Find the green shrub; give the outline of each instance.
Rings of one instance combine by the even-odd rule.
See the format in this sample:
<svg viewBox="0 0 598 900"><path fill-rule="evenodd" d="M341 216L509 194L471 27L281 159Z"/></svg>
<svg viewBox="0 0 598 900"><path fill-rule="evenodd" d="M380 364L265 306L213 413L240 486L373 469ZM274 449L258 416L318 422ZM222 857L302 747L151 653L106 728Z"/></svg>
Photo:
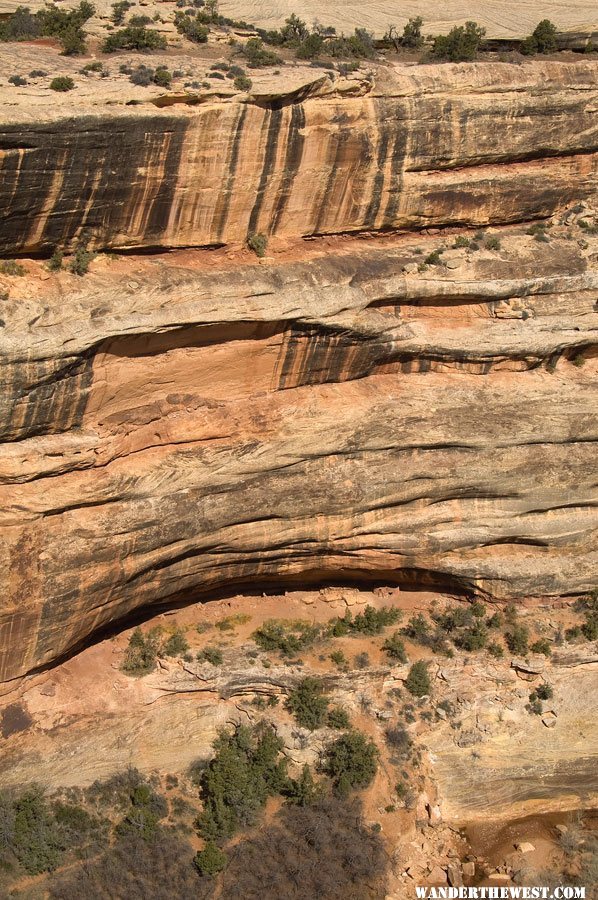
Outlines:
<svg viewBox="0 0 598 900"><path fill-rule="evenodd" d="M515 624L505 633L505 639L510 652L520 655L528 652L529 636L529 630L525 625Z"/></svg>
<svg viewBox="0 0 598 900"><path fill-rule="evenodd" d="M358 62L353 62L349 63L339 63L337 66L337 70L340 75L346 77L351 74L357 71L360 67Z"/></svg>
<svg viewBox="0 0 598 900"><path fill-rule="evenodd" d="M107 53L111 53L121 50L132 50L143 51L162 50L166 49L167 43L165 37L155 30L149 29L143 26L137 27L132 27L128 26L109 35L104 41L101 48L102 52Z"/></svg>
<svg viewBox="0 0 598 900"><path fill-rule="evenodd" d="M129 79L132 84L139 86L147 87L154 82L155 70L140 63L130 74L130 78Z"/></svg>
<svg viewBox="0 0 598 900"><path fill-rule="evenodd" d="M131 9L134 4L128 0L119 0L116 2L112 3L111 10L112 8L111 20L114 25L119 26L124 23L125 15L128 10Z"/></svg>
<svg viewBox="0 0 598 900"><path fill-rule="evenodd" d="M297 46L309 36L309 30L304 21L294 14L293 14L285 20L285 24L280 30L280 35L282 43L288 46Z"/></svg>
<svg viewBox="0 0 598 900"><path fill-rule="evenodd" d="M219 648L212 646L207 646L201 651L197 653L196 658L199 662L205 661L215 666L223 664L223 654Z"/></svg>
<svg viewBox="0 0 598 900"><path fill-rule="evenodd" d="M168 656L170 657L181 656L189 651L189 645L181 629L176 629L166 640L161 647L159 651L159 656Z"/></svg>
<svg viewBox="0 0 598 900"><path fill-rule="evenodd" d="M439 265L442 261L441 259L442 249L436 249L427 256L424 261L426 265Z"/></svg>
<svg viewBox="0 0 598 900"><path fill-rule="evenodd" d="M461 606L456 606L446 610L442 613L434 616L435 621L440 629L449 634L458 629L472 625L474 616L473 607ZM426 636L429 630L428 623L421 614L414 619L410 620L411 629L414 639L420 639Z"/></svg>
<svg viewBox="0 0 598 900"><path fill-rule="evenodd" d="M255 822L258 812L265 804L268 797L279 793L287 785L286 760L280 756L284 744L276 735L271 727L263 723L251 729L245 726L238 726L232 733L222 732L214 744L215 755L200 777L200 790L203 803L203 809L196 822L199 833L205 840L218 842L231 838L239 828L250 826Z"/></svg>
<svg viewBox="0 0 598 900"><path fill-rule="evenodd" d="M530 36L523 41L520 48L522 53L526 55L531 55L539 53L545 54L554 52L557 48L557 42L556 37L558 32L556 27L549 19L543 19L536 27Z"/></svg>
<svg viewBox="0 0 598 900"><path fill-rule="evenodd" d="M25 274L25 270L22 265L13 260L8 260L0 262L0 274L13 277L20 277Z"/></svg>
<svg viewBox="0 0 598 900"><path fill-rule="evenodd" d="M585 638L590 641L598 640L598 591L593 591L589 598L584 601L584 614L585 622L581 627L581 631Z"/></svg>
<svg viewBox="0 0 598 900"><path fill-rule="evenodd" d="M453 244L453 249L468 248L470 245L470 240L466 236L458 235Z"/></svg>
<svg viewBox="0 0 598 900"><path fill-rule="evenodd" d="M497 236L491 236L486 239L485 246L487 250L495 251L499 251L501 247L500 241Z"/></svg>
<svg viewBox="0 0 598 900"><path fill-rule="evenodd" d="M80 70L80 74L97 73L101 73L104 69L102 61L94 61L84 65L82 69Z"/></svg>
<svg viewBox="0 0 598 900"><path fill-rule="evenodd" d="M486 627L482 622L478 621L472 627L464 629L455 639L455 643L459 648L470 652L482 649L486 646L488 638L488 632Z"/></svg>
<svg viewBox="0 0 598 900"><path fill-rule="evenodd" d="M216 622L215 627L222 631L234 631L238 625L247 624L251 619L251 615L239 613L238 614L230 615Z"/></svg>
<svg viewBox="0 0 598 900"><path fill-rule="evenodd" d="M253 84L252 80L245 75L239 75L234 78L233 84L236 89L240 91L246 92L251 90Z"/></svg>
<svg viewBox="0 0 598 900"><path fill-rule="evenodd" d="M282 64L282 59L275 53L266 49L263 44L262 40L258 38L250 38L245 44L243 48L243 52L247 59L247 63L250 68L259 68Z"/></svg>
<svg viewBox="0 0 598 900"><path fill-rule="evenodd" d="M531 652L541 654L550 657L552 653L551 645L549 639L543 638L534 642L529 648Z"/></svg>
<svg viewBox="0 0 598 900"><path fill-rule="evenodd" d="M352 58L367 59L372 58L375 54L373 40L373 36L363 28L356 28L353 35L349 37L342 36L327 42L326 48L328 53L335 58Z"/></svg>
<svg viewBox="0 0 598 900"><path fill-rule="evenodd" d="M316 677L308 676L301 681L294 689L290 691L286 703L286 709L292 713L299 725L312 731L325 725L328 709L328 701L324 694L324 687L322 681Z"/></svg>
<svg viewBox="0 0 598 900"><path fill-rule="evenodd" d="M211 841L208 841L203 850L197 852L194 858L194 864L201 876L212 877L225 869L227 862L227 856L218 846Z"/></svg>
<svg viewBox="0 0 598 900"><path fill-rule="evenodd" d="M525 233L528 235L533 236L535 240L542 242L548 242L549 238L546 234L547 226L545 223L535 223L528 228Z"/></svg>
<svg viewBox="0 0 598 900"><path fill-rule="evenodd" d="M504 647L496 642L490 642L487 646L488 653L493 657L497 659L504 657Z"/></svg>
<svg viewBox="0 0 598 900"><path fill-rule="evenodd" d="M174 22L178 32L194 43L202 44L208 42L209 28L201 22L197 15L184 14L177 12L175 15Z"/></svg>
<svg viewBox="0 0 598 900"><path fill-rule="evenodd" d="M85 240L80 243L72 257L69 264L69 270L72 273L82 277L88 272L90 263L94 258L95 254L87 249L87 243Z"/></svg>
<svg viewBox="0 0 598 900"><path fill-rule="evenodd" d="M85 37L82 27L85 23L95 13L95 7L86 0L82 0L78 6L68 11L60 9L52 4L48 5L37 14L41 24L43 34L55 37L59 40L62 46L64 55L80 55L86 52Z"/></svg>
<svg viewBox="0 0 598 900"><path fill-rule="evenodd" d="M251 233L247 239L247 247L255 253L257 257L262 258L265 256L268 242L267 238L264 234L258 233Z"/></svg>
<svg viewBox="0 0 598 900"><path fill-rule="evenodd" d="M33 786L22 794L14 803L13 850L20 863L28 874L35 875L55 870L60 862L62 848L54 827L48 804L40 788Z"/></svg>
<svg viewBox="0 0 598 900"><path fill-rule="evenodd" d="M543 711L543 707L541 702L534 691L529 695L529 702L526 706L526 709L532 714L537 715L541 715Z"/></svg>
<svg viewBox="0 0 598 900"><path fill-rule="evenodd" d="M535 693L537 697L541 700L547 700L553 698L553 690L550 684L544 682L536 689Z"/></svg>
<svg viewBox="0 0 598 900"><path fill-rule="evenodd" d="M495 613L486 620L486 626L490 629L497 629L502 627L504 623L504 618L500 612Z"/></svg>
<svg viewBox="0 0 598 900"><path fill-rule="evenodd" d="M32 15L28 7L18 6L12 15L0 24L0 40L8 42L27 40L32 40L42 35L42 26L38 15Z"/></svg>
<svg viewBox="0 0 598 900"><path fill-rule="evenodd" d="M131 635L121 668L127 674L138 677L150 673L155 668L160 642L160 632L159 628L153 628L145 635L138 626Z"/></svg>
<svg viewBox="0 0 598 900"><path fill-rule="evenodd" d="M411 666L409 673L405 682L405 686L412 695L420 697L427 695L431 692L431 684L428 672L428 665L424 660L420 660Z"/></svg>
<svg viewBox="0 0 598 900"><path fill-rule="evenodd" d="M332 707L329 711L327 716L326 723L329 727L340 730L348 730L350 727L350 719L347 711L340 707Z"/></svg>
<svg viewBox="0 0 598 900"><path fill-rule="evenodd" d="M85 52L85 36L81 26L95 13L94 7L86 0L82 0L78 6L68 11L59 9L56 5L50 3L33 16L27 7L18 7L10 18L0 25L0 40L7 41L30 40L41 36L56 37L62 45L63 53L68 55L81 53Z"/></svg>
<svg viewBox="0 0 598 900"><path fill-rule="evenodd" d="M410 49L419 49L423 46L424 40L421 29L423 24L423 18L420 16L410 18L404 27L402 37L400 42L403 47Z"/></svg>
<svg viewBox="0 0 598 900"><path fill-rule="evenodd" d="M370 738L358 731L351 731L342 735L325 748L322 761L322 770L333 779L335 790L340 796L346 796L350 790L367 787L373 779L377 771L379 754L377 747Z"/></svg>
<svg viewBox="0 0 598 900"><path fill-rule="evenodd" d="M330 655L330 659L340 670L346 671L349 666L349 662L347 658L343 652L339 650L333 651Z"/></svg>
<svg viewBox="0 0 598 900"><path fill-rule="evenodd" d="M27 80L21 76L16 74L8 77L7 82L15 86L23 86L27 85Z"/></svg>
<svg viewBox="0 0 598 900"><path fill-rule="evenodd" d="M407 662L407 656L404 643L401 639L398 632L394 632L385 642L382 646L382 649L392 660L403 664Z"/></svg>
<svg viewBox="0 0 598 900"><path fill-rule="evenodd" d="M48 262L48 267L50 271L57 271L62 268L63 258L63 252L57 249L53 253Z"/></svg>
<svg viewBox="0 0 598 900"><path fill-rule="evenodd" d="M63 49L62 51L63 55L72 56L85 54L86 50L86 46L84 32L79 28L71 27L62 31L60 35L60 41Z"/></svg>
<svg viewBox="0 0 598 900"><path fill-rule="evenodd" d="M400 610L395 607L383 607L378 610L368 604L363 611L353 618L349 609L342 618L333 619L329 625L329 633L336 637L351 634L361 634L369 636L374 636L381 633L385 627L395 624L400 620L402 614Z"/></svg>
<svg viewBox="0 0 598 900"><path fill-rule="evenodd" d="M288 803L302 807L311 806L318 801L322 794L321 787L314 779L310 767L305 763L298 779L289 779L288 786L285 791Z"/></svg>
<svg viewBox="0 0 598 900"><path fill-rule="evenodd" d="M152 19L148 16L143 14L139 15L131 16L127 24L131 27L142 27L151 23Z"/></svg>
<svg viewBox="0 0 598 900"><path fill-rule="evenodd" d="M403 799L407 795L408 791L408 786L402 781L396 783L394 789L396 794L398 798Z"/></svg>
<svg viewBox="0 0 598 900"><path fill-rule="evenodd" d="M516 624L518 617L518 613L517 606L511 602L505 607L504 612L504 618L507 623L511 625Z"/></svg>
<svg viewBox="0 0 598 900"><path fill-rule="evenodd" d="M117 825L115 830L116 836L123 837L129 834L139 837L146 841L150 840L158 833L160 819L164 818L168 811L168 805L164 798L154 792L148 784L144 783L139 785L137 795L132 795L130 804L125 816Z"/></svg>
<svg viewBox="0 0 598 900"><path fill-rule="evenodd" d="M302 620L267 620L252 634L252 638L259 647L266 651L278 650L285 656L289 657L312 645L320 635L320 627Z"/></svg>
<svg viewBox="0 0 598 900"><path fill-rule="evenodd" d="M297 47L296 52L297 59L311 60L317 58L323 50L324 44L323 38L319 34L313 33L306 37Z"/></svg>
<svg viewBox="0 0 598 900"><path fill-rule="evenodd" d="M429 636L430 632L430 622L420 613L409 619L407 623L401 630L401 634L407 637L411 640L420 643L424 643Z"/></svg>
<svg viewBox="0 0 598 900"><path fill-rule="evenodd" d="M473 60L486 32L484 28L480 27L474 21L469 21L463 26L454 26L448 34L435 37L431 54L438 59L445 59L452 62L469 61Z"/></svg>
<svg viewBox="0 0 598 900"><path fill-rule="evenodd" d="M58 76L53 78L49 85L50 89L59 92L67 92L75 88L74 80L69 76Z"/></svg>
<svg viewBox="0 0 598 900"><path fill-rule="evenodd" d="M168 69L162 67L158 67L154 75L153 81L157 85L161 87L170 87L172 80L172 76Z"/></svg>

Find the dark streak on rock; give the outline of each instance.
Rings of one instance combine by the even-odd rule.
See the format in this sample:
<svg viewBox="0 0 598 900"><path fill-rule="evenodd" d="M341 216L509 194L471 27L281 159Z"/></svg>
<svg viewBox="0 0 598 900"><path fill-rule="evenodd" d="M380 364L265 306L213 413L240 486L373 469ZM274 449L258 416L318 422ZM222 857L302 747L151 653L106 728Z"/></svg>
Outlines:
<svg viewBox="0 0 598 900"><path fill-rule="evenodd" d="M255 202L250 215L247 235L249 235L256 232L259 222L259 218L263 203L266 187L274 166L278 144L282 115L282 109L273 109L268 112L268 129L263 164Z"/></svg>
<svg viewBox="0 0 598 900"><path fill-rule="evenodd" d="M286 208L291 192L294 180L301 164L304 144L304 136L301 132L305 125L305 112L303 106L295 104L292 108L287 141L287 147L282 182L278 193L269 228L269 233L273 234L278 227L281 218Z"/></svg>
<svg viewBox="0 0 598 900"><path fill-rule="evenodd" d="M221 242L228 215L232 192L234 185L239 156L239 151L248 109L247 105L242 105L237 120L231 144L226 172L226 180L222 191L219 195L213 221L215 239Z"/></svg>
<svg viewBox="0 0 598 900"><path fill-rule="evenodd" d="M7 441L19 440L37 435L64 432L81 426L88 393L91 384L94 351L54 364L44 359L33 363L17 363L6 366L3 380L5 384L3 395L3 414L0 418L0 437Z"/></svg>
<svg viewBox="0 0 598 900"><path fill-rule="evenodd" d="M161 182L148 214L147 227L147 236L159 238L164 231L168 221L175 195L181 157L187 130L187 120L174 117L169 126L171 130L168 134L168 145L163 166L163 173Z"/></svg>

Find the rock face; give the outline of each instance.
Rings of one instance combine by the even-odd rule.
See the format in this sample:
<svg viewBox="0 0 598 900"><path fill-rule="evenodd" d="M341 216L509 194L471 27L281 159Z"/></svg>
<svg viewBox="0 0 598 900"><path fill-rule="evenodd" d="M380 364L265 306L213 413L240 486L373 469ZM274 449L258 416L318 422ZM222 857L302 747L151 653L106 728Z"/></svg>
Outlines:
<svg viewBox="0 0 598 900"><path fill-rule="evenodd" d="M85 280L64 273L48 279L40 263L28 263L30 279L10 279L1 311L0 569L4 589L0 612L0 678L6 680L57 660L99 629L146 605L188 600L237 585L343 578L425 583L501 598L582 593L593 586L596 571L595 506L597 236L573 224L556 226L547 244L520 229L505 230L499 250L449 250L443 266L421 265L442 238L391 238L313 243L264 266L222 253L206 265L206 253L96 262ZM238 243L252 230L286 236L436 223L507 222L547 214L596 191L596 64L523 66L419 67L415 74L391 75L394 93L356 97L321 96L281 105L229 103L142 116L134 110L106 119L6 127L3 188L11 194L2 237L4 253L68 245L88 226L98 246Z"/></svg>
<svg viewBox="0 0 598 900"><path fill-rule="evenodd" d="M493 818L513 819L551 810L576 808L580 803L595 804L598 790L595 750L597 744L596 711L596 645L585 660L582 650L574 660L557 651L547 666L546 679L554 688L554 699L549 702L559 713L552 712L554 726L547 730L541 717L530 715L523 707L533 686L513 676L509 681L504 668L479 664L449 663L442 666L443 682L450 698L458 698L461 703L459 714L461 732L443 723L426 738L426 746L434 754L435 775L445 816L458 821L485 822L491 809ZM523 853L527 853L532 845L524 843L517 848Z"/></svg>
<svg viewBox="0 0 598 900"><path fill-rule="evenodd" d="M556 207L596 192L598 132L598 66L594 63L531 63L520 66L477 64L378 69L369 82L332 81L325 75L307 82L305 76L257 91L244 102L226 97L197 104L199 97L171 97L172 105L159 109L151 105L95 108L69 99L35 108L7 105L0 131L1 164L0 205L5 213L0 228L0 252L6 255L50 252L55 247L70 247L85 230L96 247L152 247L211 246L244 240L249 233L290 236L466 223L506 223L550 215Z"/></svg>

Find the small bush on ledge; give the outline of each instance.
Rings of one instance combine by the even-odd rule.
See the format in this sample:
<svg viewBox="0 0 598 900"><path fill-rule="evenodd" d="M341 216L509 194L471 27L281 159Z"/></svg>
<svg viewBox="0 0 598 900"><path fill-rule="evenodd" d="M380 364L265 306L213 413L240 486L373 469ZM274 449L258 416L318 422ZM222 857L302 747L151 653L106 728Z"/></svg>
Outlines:
<svg viewBox="0 0 598 900"><path fill-rule="evenodd" d="M59 92L67 92L75 88L74 80L69 76L58 76L53 78L49 85L50 89Z"/></svg>
<svg viewBox="0 0 598 900"><path fill-rule="evenodd" d="M420 697L428 695L431 691L431 684L428 672L428 666L425 661L420 660L411 666L409 673L405 682L405 686L410 693L415 696Z"/></svg>
<svg viewBox="0 0 598 900"><path fill-rule="evenodd" d="M128 26L113 33L107 37L103 43L101 48L103 53L111 53L121 50L134 50L141 51L162 50L166 49L167 43L165 37L156 31L148 29L144 26Z"/></svg>
<svg viewBox="0 0 598 900"><path fill-rule="evenodd" d="M258 233L259 234L254 233L249 235L247 239L247 247L254 252L259 258L263 258L265 255L268 243L267 238L264 234Z"/></svg>
<svg viewBox="0 0 598 900"><path fill-rule="evenodd" d="M160 630L156 628L152 629L145 635L139 627L134 630L129 641L122 666L122 671L129 675L138 677L152 672L155 666L160 642Z"/></svg>

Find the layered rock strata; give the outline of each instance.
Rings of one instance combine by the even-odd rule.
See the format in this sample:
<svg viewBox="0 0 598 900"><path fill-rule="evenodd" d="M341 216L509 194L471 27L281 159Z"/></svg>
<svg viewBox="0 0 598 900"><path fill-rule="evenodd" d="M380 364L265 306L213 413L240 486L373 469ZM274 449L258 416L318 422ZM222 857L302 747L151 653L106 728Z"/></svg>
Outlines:
<svg viewBox="0 0 598 900"><path fill-rule="evenodd" d="M347 242L303 261L198 269L189 253L179 267L176 254L164 260L106 262L83 280L67 274L38 283L29 293L15 285L2 308L2 445L0 453L1 570L4 589L0 622L1 676L5 680L56 660L101 628L146 605L194 599L236 585L346 577L435 584L490 597L577 595L595 585L597 516L595 479L598 238L572 225L555 228L549 243L539 242L522 229L501 234L501 251L449 251L444 266L416 266L438 245L438 237Z"/></svg>
<svg viewBox="0 0 598 900"><path fill-rule="evenodd" d="M598 65L594 62L571 63L533 62L518 66L506 63L378 68L362 81L335 80L305 68L258 83L251 95L222 96L178 95L129 106L112 98L110 105L69 97L41 104L20 99L4 108L0 134L0 206L4 213L0 226L0 254L50 254L54 248L70 248L85 234L96 248L211 246L244 241L251 233L288 237L355 231L420 228L429 225L506 223L551 215L558 206L596 193L598 133Z"/></svg>

